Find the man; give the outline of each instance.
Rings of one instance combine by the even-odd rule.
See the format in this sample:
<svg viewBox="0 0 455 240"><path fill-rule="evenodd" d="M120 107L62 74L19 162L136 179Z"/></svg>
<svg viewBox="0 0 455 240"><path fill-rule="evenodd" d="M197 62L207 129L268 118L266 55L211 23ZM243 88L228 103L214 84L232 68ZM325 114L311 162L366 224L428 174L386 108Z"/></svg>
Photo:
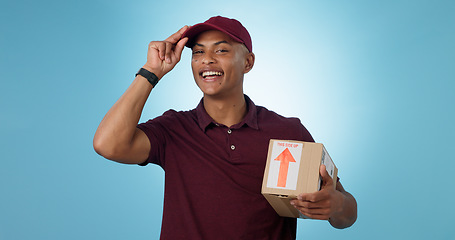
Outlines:
<svg viewBox="0 0 455 240"><path fill-rule="evenodd" d="M238 21L218 16L191 27L185 26L164 41L154 41L149 44L147 61L130 86L104 117L94 137L94 148L102 156L121 163L145 165L151 163L160 165L165 172L164 208L161 235L161 239L296 239L296 219L280 217L261 194L261 187L268 149L268 143L271 138L290 140L313 141L312 137L297 118L286 118L254 104L243 92L243 78L253 67L255 58L249 33ZM200 103L194 110L177 112L171 109L161 116L138 125L142 109L152 89L179 61L185 45L192 49L192 68L194 79L204 95ZM328 220L334 227L341 228L350 227L356 220L356 203L354 198L344 190L339 181L335 191L330 178L323 165L320 170L323 181L323 188L315 193L300 195L291 203L304 214L312 218Z"/></svg>

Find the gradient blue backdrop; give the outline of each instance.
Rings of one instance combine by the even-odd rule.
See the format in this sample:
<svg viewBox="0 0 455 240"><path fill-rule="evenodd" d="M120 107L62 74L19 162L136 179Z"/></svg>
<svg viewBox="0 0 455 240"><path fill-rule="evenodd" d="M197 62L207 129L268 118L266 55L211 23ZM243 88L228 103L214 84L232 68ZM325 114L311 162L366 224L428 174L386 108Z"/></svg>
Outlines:
<svg viewBox="0 0 455 240"><path fill-rule="evenodd" d="M163 198L163 171L157 166L140 167L123 165L108 161L97 155L92 148L93 135L102 117L133 80L135 72L145 63L148 43L153 40L162 40L182 27L203 21L214 15L222 15L239 19L250 31L257 60L254 69L246 76L245 91L256 103L287 116L298 116L318 141L324 143L340 170L339 174L346 189L357 197L359 216L355 225L345 230L332 229L326 221L298 220L298 239L455 239L453 223L455 189L453 185L454 154L455 36L455 1L243 1L109 1L105 0L59 1L10 1L0 0L0 236L0 240L45 239L158 239L160 228ZM167 109L187 110L195 107L202 95L193 81L190 66L190 52L186 49L180 64L164 78L150 96L141 121L160 115Z"/></svg>

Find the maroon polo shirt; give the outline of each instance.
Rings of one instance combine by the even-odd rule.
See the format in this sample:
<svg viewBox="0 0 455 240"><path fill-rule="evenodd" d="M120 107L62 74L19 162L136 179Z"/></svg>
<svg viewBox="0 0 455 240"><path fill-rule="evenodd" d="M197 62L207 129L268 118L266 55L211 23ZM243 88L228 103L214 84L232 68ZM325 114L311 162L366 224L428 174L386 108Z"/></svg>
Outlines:
<svg viewBox="0 0 455 240"><path fill-rule="evenodd" d="M203 106L203 98L195 109L188 111L179 111L169 110L161 116L138 125L138 128L145 132L151 143L149 158L144 164L153 163L161 166L165 172L165 187L161 239L276 239L296 239L296 219L280 217L261 194L262 180L266 162L269 140L276 139L308 141L313 142L313 138L297 118L285 118L263 107L257 106L245 95L248 109L248 113L243 121L230 127L217 123L208 115Z"/></svg>

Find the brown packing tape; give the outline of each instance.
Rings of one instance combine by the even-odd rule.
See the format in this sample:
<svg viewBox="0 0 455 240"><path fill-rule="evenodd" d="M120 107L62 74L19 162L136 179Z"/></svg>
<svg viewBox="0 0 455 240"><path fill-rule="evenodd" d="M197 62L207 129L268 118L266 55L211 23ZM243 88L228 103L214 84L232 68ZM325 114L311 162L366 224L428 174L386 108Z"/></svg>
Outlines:
<svg viewBox="0 0 455 240"><path fill-rule="evenodd" d="M303 186L302 187L298 189L302 189L301 193L305 193L307 192L310 175L311 169L311 165L310 161L301 161L302 168L300 169L299 174L299 181L302 181L299 183ZM312 148L307 145L304 144L302 150L302 156L311 156L312 150Z"/></svg>
<svg viewBox="0 0 455 240"><path fill-rule="evenodd" d="M319 190L319 173L320 161L310 161L309 166L309 170L307 184L305 191L307 193L315 192ZM311 151L308 155L310 159L318 159L320 160L322 156L322 144L317 143L315 143L308 146L311 146Z"/></svg>

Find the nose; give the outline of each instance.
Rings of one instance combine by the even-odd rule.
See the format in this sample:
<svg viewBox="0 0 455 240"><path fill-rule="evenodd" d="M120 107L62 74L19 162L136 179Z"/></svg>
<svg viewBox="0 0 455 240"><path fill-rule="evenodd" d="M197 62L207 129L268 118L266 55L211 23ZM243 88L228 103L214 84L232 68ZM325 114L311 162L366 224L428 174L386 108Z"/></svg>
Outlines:
<svg viewBox="0 0 455 240"><path fill-rule="evenodd" d="M205 64L211 64L216 62L216 61L212 54L208 52L204 54L202 59L202 63Z"/></svg>

